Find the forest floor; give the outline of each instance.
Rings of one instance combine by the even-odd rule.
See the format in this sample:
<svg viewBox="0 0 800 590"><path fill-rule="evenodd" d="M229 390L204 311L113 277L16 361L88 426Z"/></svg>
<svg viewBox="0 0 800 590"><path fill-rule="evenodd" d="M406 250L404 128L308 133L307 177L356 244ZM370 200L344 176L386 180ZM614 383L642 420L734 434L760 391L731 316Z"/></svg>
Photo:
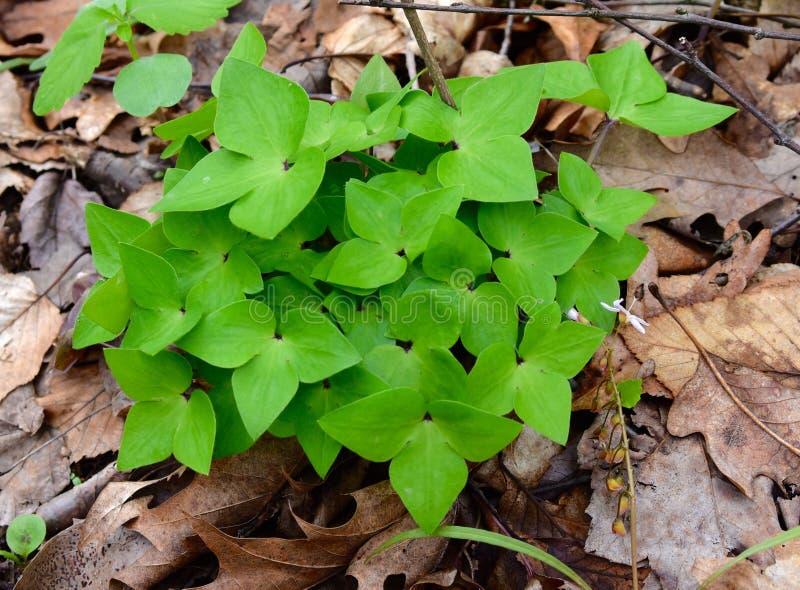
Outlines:
<svg viewBox="0 0 800 590"><path fill-rule="evenodd" d="M347 96L369 54L382 53L405 81L410 63L421 70L401 10L337 5L336 0L245 0L213 29L183 37L141 31L136 43L141 55L161 51L186 54L194 68L194 82L184 101L144 119L122 113L107 83L129 59L123 43L106 47L98 76L60 110L38 119L30 108L38 77L23 67L0 67L0 526L7 526L16 515L36 511L48 522L48 541L16 587L24 589L121 588L418 588L507 589L572 587L535 559L473 543L431 538L407 542L366 561L371 550L414 524L386 481L387 469L343 451L327 480L319 481L295 441L265 437L246 454L215 461L209 476L194 475L173 461L129 472L117 473L114 462L129 400L121 393L96 347L74 352L68 344L80 297L96 279L82 211L87 202L100 202L153 219L148 209L161 195L161 176L170 163L158 157L166 144L152 133L155 125L196 108L210 96L210 80L245 22L255 22L270 46L264 66L298 81L311 95ZM643 335L627 326L607 341L617 378L644 378L643 400L626 416L636 477L639 576L647 590L692 589L720 564L767 537L800 524L800 458L769 432L800 447L800 272L795 221L800 193L800 155L774 144L771 132L743 110L718 128L685 138L661 138L626 125L612 128L593 164L605 184L650 191L660 202L633 231L651 251L626 288L650 326ZM598 430L608 422L602 351L575 381L572 436L563 448L528 429L499 456L471 468L470 483L448 518L450 523L487 528L530 542L566 562L597 590L631 588L630 537L612 532L618 500L606 487L610 467L602 461ZM488 75L507 65L585 58L633 39L643 44L673 91L716 102L734 104L720 88L615 21L553 15L534 18L420 12L447 76ZM800 43L645 19L639 25L674 46L684 36L708 65L792 137L800 108ZM0 60L38 56L51 49L83 0L0 1ZM588 154L604 116L590 107L544 100L529 138L537 168L552 171L559 151ZM800 587L800 540L747 559L711 588L783 589ZM794 0L756 0L725 5L717 18L773 30L800 32L800 3ZM669 305L709 353L738 400L725 391L686 334L645 288L655 282ZM638 0L614 8L675 15L675 3ZM13 587L21 573L9 562L0 563L0 589ZM701 3L688 11L705 16L710 7Z"/></svg>

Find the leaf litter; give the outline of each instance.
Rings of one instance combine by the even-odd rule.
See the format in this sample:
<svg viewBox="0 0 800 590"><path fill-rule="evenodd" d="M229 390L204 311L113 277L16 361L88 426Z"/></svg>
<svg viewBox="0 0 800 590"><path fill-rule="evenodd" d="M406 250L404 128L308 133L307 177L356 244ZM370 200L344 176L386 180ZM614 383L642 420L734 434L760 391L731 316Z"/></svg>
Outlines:
<svg viewBox="0 0 800 590"><path fill-rule="evenodd" d="M103 200L139 213L159 197L157 154L161 147L151 131L164 114L138 119L119 112L106 87L93 85L45 121L46 134L30 113L30 91L17 71L0 73L0 192L2 196L0 346L4 364L0 386L0 521L63 501L78 521L54 536L31 563L17 588L107 588L120 583L146 589L179 577L183 588L196 585L186 571L201 564L203 588L249 587L268 576L286 590L341 582L347 574L361 588L376 588L402 574L404 587L511 588L551 579L539 563L439 539L412 541L367 560L374 547L413 524L378 472L359 471L342 486L314 481L294 443L268 438L244 455L216 461L209 477L180 473L152 480L137 472L110 477L125 407L95 356L79 357L66 374L53 368L51 349L74 297L73 284L93 275L90 259L45 291L86 244L81 204ZM796 206L798 160L741 116L725 129L727 144L716 131L669 143L626 126L613 129L594 166L605 183L651 191L660 197L659 209L639 231L653 252L629 283L629 303L638 287L650 327L644 336L625 328L613 348L619 376L645 378L645 398L631 414L639 501L639 559L647 588L691 588L730 556L781 530L775 496L789 525L799 459L740 411L709 370L692 343L646 291L647 282L657 282L670 305L702 344L735 394L764 424L795 444L800 440L797 320L799 276L794 235L772 236L768 230ZM498 457L476 467L473 478L489 494L496 516L467 491L450 518L459 523L501 526L581 569L596 588L628 588L630 580L628 541L610 533L617 502L606 489L590 428L576 431L565 449L544 444L528 431ZM271 48L266 64L272 70L322 53L385 54L401 71L415 47L402 19L378 9L337 6L334 2L278 4L252 1L247 10L263 16L260 25ZM764 40L714 46L718 70L755 95L781 124L796 116L798 65L792 44ZM589 20L553 17L514 25L510 55L517 64L568 58L582 61L590 51L612 48L633 37L625 28ZM439 39L440 59L456 73L467 61L475 72L496 72L504 21L441 13L423 13L426 28ZM82 1L16 2L0 16L0 56L38 56L50 49ZM787 588L798 580L797 546L788 545L757 556L731 571L726 587ZM213 73L241 25L233 20L181 41L147 34L137 43L145 53L173 48ZM557 153L563 144L590 140L603 117L592 109L550 101L536 137ZM347 96L366 59L356 56L299 65L307 90ZM599 356L578 380L574 409L590 409L596 396ZM99 477L79 502L69 474L84 465ZM118 72L122 47L107 48L102 73ZM787 0L761 0L762 12L788 12ZM653 22L651 30L668 33L671 25ZM184 105L190 109L203 97L193 94ZM48 170L70 170L71 179Z"/></svg>

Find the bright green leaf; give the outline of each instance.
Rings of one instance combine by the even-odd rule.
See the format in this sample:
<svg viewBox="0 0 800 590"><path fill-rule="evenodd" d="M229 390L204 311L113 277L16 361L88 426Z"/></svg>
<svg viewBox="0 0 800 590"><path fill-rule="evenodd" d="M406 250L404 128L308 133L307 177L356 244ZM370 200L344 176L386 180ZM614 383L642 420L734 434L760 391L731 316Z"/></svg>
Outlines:
<svg viewBox="0 0 800 590"><path fill-rule="evenodd" d="M184 55L162 53L137 59L126 66L118 73L114 85L113 94L119 104L131 115L142 117L148 116L160 107L168 107L177 104L188 89L192 76L192 66Z"/></svg>
<svg viewBox="0 0 800 590"><path fill-rule="evenodd" d="M138 350L111 348L105 348L104 353L105 359L115 378L124 392L135 401L144 401L182 394L192 384L192 368L183 356L171 351L162 351L152 357Z"/></svg>
<svg viewBox="0 0 800 590"><path fill-rule="evenodd" d="M668 93L657 101L637 105L621 118L622 122L644 128L658 135L665 136L677 136L691 134L714 126L736 113L738 109L729 106L710 103L674 93Z"/></svg>
<svg viewBox="0 0 800 590"><path fill-rule="evenodd" d="M210 468L217 426L213 406L207 394L201 390L194 390L191 394L186 409L177 425L174 436L174 446L173 451L176 459L197 472L207 475Z"/></svg>
<svg viewBox="0 0 800 590"><path fill-rule="evenodd" d="M43 518L37 514L24 514L14 518L6 530L5 537L6 543L13 553L19 556L24 560L41 545L45 538L46 534L46 524Z"/></svg>
<svg viewBox="0 0 800 590"><path fill-rule="evenodd" d="M119 242L131 242L151 226L146 220L131 214L94 203L87 203L85 210L86 225L92 248L93 261L99 273L105 277L110 277L116 273L121 266L119 254Z"/></svg>
<svg viewBox="0 0 800 590"><path fill-rule="evenodd" d="M435 424L456 452L469 461L484 461L504 448L517 437L523 426L518 422L495 415L456 401L441 400L430 403L428 410Z"/></svg>
<svg viewBox="0 0 800 590"><path fill-rule="evenodd" d="M156 463L169 457L173 450L174 436L177 426L187 409L186 400L180 395L157 400L137 402L129 410L124 427L117 465L121 471Z"/></svg>
<svg viewBox="0 0 800 590"><path fill-rule="evenodd" d="M243 61L257 66L261 66L266 55L267 49L266 43L263 35L251 21L244 25L232 47L227 57ZM211 85L212 92L215 96L219 95L222 73L226 67L224 61L213 77Z"/></svg>
<svg viewBox="0 0 800 590"><path fill-rule="evenodd" d="M423 258L423 267L427 276L447 283L454 288L463 288L474 282L477 277L490 271L492 259L487 245L465 225L456 219L442 214L435 226Z"/></svg>
<svg viewBox="0 0 800 590"><path fill-rule="evenodd" d="M127 0L127 12L137 20L158 31L163 31L169 34L180 34L185 35L193 31L201 31L213 25L219 19L225 18L228 13L228 8L238 3L241 0L194 0L190 3L180 0Z"/></svg>

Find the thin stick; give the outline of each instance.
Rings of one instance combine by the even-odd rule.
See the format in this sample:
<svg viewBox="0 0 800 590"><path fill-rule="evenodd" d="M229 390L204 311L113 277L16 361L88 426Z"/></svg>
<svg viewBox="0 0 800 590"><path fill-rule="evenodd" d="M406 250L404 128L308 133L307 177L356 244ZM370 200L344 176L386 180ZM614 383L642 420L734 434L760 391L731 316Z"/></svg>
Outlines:
<svg viewBox="0 0 800 590"><path fill-rule="evenodd" d="M583 10L557 10L483 7L463 4L446 6L389 0L339 0L339 4L391 8L409 9L414 8L420 10L460 13L529 16L570 17L607 18L619 21L621 19L656 21L701 25L706 25L712 28L732 31L753 36L759 39L769 38L794 41L800 41L800 34L766 30L762 28L727 22L690 13L684 14L659 14L643 12L634 12L609 10L604 4L588 0L596 7Z"/></svg>
<svg viewBox="0 0 800 590"><path fill-rule="evenodd" d="M690 65L710 79L728 94L732 99L743 107L772 132L776 144L786 147L800 155L800 146L785 133L760 110L753 105L729 84L722 79L699 60L696 54L692 51L688 53L681 51L640 27L621 18L615 20L624 26L642 36L674 56ZM605 6L601 0L585 0L599 9L605 11Z"/></svg>
<svg viewBox="0 0 800 590"><path fill-rule="evenodd" d="M507 55L510 48L513 29L514 15L510 14L507 17L504 29L504 38L498 53L501 55ZM509 8L516 8L516 4L515 0L509 0Z"/></svg>
<svg viewBox="0 0 800 590"><path fill-rule="evenodd" d="M696 338L688 329L682 321L667 305L660 293L658 286L654 283L649 283L648 289L691 341L713 374L720 385L736 406L769 436L796 456L800 457L800 450L771 429L742 402L729 386L712 361L704 348Z"/></svg>
<svg viewBox="0 0 800 590"><path fill-rule="evenodd" d="M456 105L437 60L434 55L421 22L417 13L413 2L408 2L402 7L429 73L435 87L438 91L441 100L450 107L457 109Z"/></svg>
<svg viewBox="0 0 800 590"><path fill-rule="evenodd" d="M637 557L636 506L635 478L630 456L630 450L629 441L625 424L621 396L619 392L614 374L612 362L612 350L608 349L606 359L610 379L614 392L617 413L622 423L621 434L624 447L624 454L628 483L628 492L630 495L630 540L632 580L633 590L638 590L638 561Z"/></svg>
<svg viewBox="0 0 800 590"><path fill-rule="evenodd" d="M617 121L616 119L606 119L597 138L594 143L586 162L591 166L599 153L608 133Z"/></svg>

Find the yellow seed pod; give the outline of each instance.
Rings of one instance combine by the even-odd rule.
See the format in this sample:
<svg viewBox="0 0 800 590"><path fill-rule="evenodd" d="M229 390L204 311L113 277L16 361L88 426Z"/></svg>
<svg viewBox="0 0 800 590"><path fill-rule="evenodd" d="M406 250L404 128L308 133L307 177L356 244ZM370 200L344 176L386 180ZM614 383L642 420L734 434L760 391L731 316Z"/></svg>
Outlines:
<svg viewBox="0 0 800 590"><path fill-rule="evenodd" d="M612 524L612 532L619 536L626 536L627 532L624 521L620 518L616 518Z"/></svg>

